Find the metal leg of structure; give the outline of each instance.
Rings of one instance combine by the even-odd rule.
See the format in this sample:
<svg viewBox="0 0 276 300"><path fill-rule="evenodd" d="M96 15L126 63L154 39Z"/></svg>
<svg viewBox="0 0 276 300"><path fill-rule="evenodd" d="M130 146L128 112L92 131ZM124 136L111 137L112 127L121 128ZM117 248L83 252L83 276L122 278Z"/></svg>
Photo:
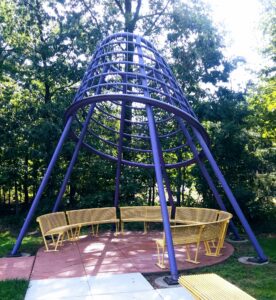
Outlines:
<svg viewBox="0 0 276 300"><path fill-rule="evenodd" d="M57 146L52 157L44 176L41 183L37 193L26 218L15 244L12 250L11 255L16 255L17 252L20 246L28 228L40 199L48 181L55 164L60 152L62 148L62 146L69 132L72 121L72 117L70 117L67 122L65 126L62 134L60 138Z"/></svg>
<svg viewBox="0 0 276 300"><path fill-rule="evenodd" d="M157 142L159 155L161 164L162 172L165 183L166 188L168 195L169 202L171 207L172 207L172 213L171 217L174 218L175 214L175 205L173 199L172 193L170 185L170 183L168 175L166 171L164 157L163 159L161 144L160 145L160 141L157 137Z"/></svg>
<svg viewBox="0 0 276 300"><path fill-rule="evenodd" d="M220 170L211 153L207 145L199 133L195 130L195 133L198 140L211 166L215 174L222 185L223 188L231 204L237 215L245 230L248 235L249 238L259 257L259 263L262 263L267 261L268 259L265 255L251 228L245 217L238 204L234 196L223 175Z"/></svg>
<svg viewBox="0 0 276 300"><path fill-rule="evenodd" d="M149 126L150 136L151 140L154 164L158 189L160 200L161 210L163 219L163 223L166 239L171 274L171 278L168 278L168 284L177 284L178 277L178 273L173 244L168 213L163 183L162 177L162 173L160 159L158 148L157 133L156 135L155 123L153 115L152 108L147 104L146 108Z"/></svg>
<svg viewBox="0 0 276 300"><path fill-rule="evenodd" d="M86 133L88 125L89 125L90 119L94 111L95 105L92 105L89 110L88 114L87 115L80 134L79 139L75 147L75 149L71 160L69 165L65 176L61 187L54 206L53 211L53 213L57 211L61 200L65 191L68 181L70 178L72 171L77 159L79 151Z"/></svg>
<svg viewBox="0 0 276 300"><path fill-rule="evenodd" d="M193 153L199 167L213 194L218 204L222 210L226 211L226 208L221 197L216 188L204 164L200 159L198 155L198 152L187 129L184 124L183 121L178 119L179 123L184 134L187 140L187 142L190 147L190 148ZM232 220L231 220L229 224L229 226L231 229L237 240L241 239L238 233L238 231Z"/></svg>

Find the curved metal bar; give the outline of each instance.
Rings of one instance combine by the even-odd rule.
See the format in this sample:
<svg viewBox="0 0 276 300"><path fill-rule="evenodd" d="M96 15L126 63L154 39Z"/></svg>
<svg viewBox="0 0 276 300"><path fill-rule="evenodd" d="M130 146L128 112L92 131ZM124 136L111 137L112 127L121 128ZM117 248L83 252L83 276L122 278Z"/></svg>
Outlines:
<svg viewBox="0 0 276 300"><path fill-rule="evenodd" d="M97 110L98 110L109 117L113 118L119 121L120 120L122 119L109 113L105 111L98 106L96 105ZM144 126L148 125L147 122L143 122L133 121L125 119L124 121L127 123L138 125L142 125ZM158 120L157 119L156 124L165 123L173 119L174 117L175 116L171 116L164 119Z"/></svg>
<svg viewBox="0 0 276 300"><path fill-rule="evenodd" d="M136 102L144 104L149 104L165 110L178 116L182 118L190 125L196 128L200 133L208 145L209 143L209 139L207 133L200 123L194 118L190 115L184 111L183 111L178 108L164 102L159 101L151 98L134 96L132 95L123 95L105 94L102 95L98 95L91 97L85 98L81 101L75 102L66 110L65 117L66 121L71 115L75 115L78 109L85 106L89 104L105 101L114 100L112 99L118 100L118 96L120 99L120 101L129 101Z"/></svg>

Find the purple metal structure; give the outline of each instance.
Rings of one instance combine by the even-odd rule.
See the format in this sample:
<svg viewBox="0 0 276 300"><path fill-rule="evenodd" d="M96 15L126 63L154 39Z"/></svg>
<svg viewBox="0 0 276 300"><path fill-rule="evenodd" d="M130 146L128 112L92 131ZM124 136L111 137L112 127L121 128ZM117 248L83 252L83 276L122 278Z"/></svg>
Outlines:
<svg viewBox="0 0 276 300"><path fill-rule="evenodd" d="M154 168L157 182L163 220L164 230L166 235L172 283L177 280L178 274L171 234L164 185L166 186L169 202L173 207L173 201L166 169L184 167L197 162L200 169L221 209L226 210L225 206L204 164L204 157L208 160L250 239L258 255L258 260L263 263L267 259L220 170L217 165L209 149L209 139L207 133L199 122L189 104L167 64L152 44L139 36L129 33L119 33L106 38L97 48L73 102L66 112L66 125L57 147L11 254L15 255L19 248L59 154L70 129L72 138L76 141L75 149L59 193L55 203L53 211L57 211L81 147L93 153L117 163L114 207L118 207L121 166L123 164L137 167ZM238 233L233 223L230 223L231 229L238 238Z"/></svg>

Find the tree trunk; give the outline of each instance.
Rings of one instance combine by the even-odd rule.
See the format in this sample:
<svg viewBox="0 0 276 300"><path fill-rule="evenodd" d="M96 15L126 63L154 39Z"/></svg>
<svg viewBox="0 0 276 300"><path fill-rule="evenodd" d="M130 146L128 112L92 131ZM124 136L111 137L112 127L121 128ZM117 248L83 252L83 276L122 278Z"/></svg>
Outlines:
<svg viewBox="0 0 276 300"><path fill-rule="evenodd" d="M152 194L152 189L149 185L148 192L148 204L150 207Z"/></svg>
<svg viewBox="0 0 276 300"><path fill-rule="evenodd" d="M29 202L28 184L28 157L26 154L25 159L25 164L24 169L25 167L24 174L23 184L24 198L24 204L27 206Z"/></svg>
<svg viewBox="0 0 276 300"><path fill-rule="evenodd" d="M15 213L17 217L19 214L19 208L18 193L18 188L16 180L15 183Z"/></svg>

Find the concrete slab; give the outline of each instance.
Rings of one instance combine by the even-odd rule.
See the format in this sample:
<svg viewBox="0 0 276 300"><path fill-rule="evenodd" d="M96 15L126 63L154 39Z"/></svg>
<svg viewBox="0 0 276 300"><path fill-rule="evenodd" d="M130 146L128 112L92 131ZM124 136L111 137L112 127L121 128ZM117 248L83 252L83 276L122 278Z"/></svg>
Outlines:
<svg viewBox="0 0 276 300"><path fill-rule="evenodd" d="M66 299L70 299L74 297L82 297L83 300L86 297L91 296L90 288L88 282L86 275L85 277L69 278L52 279L36 280L31 280L24 300L46 300L50 299L53 300Z"/></svg>
<svg viewBox="0 0 276 300"><path fill-rule="evenodd" d="M173 287L175 288L170 288L158 289L156 290L162 298L160 299L169 300L195 300L195 299L188 291L181 287Z"/></svg>
<svg viewBox="0 0 276 300"><path fill-rule="evenodd" d="M143 291L131 293L120 293L114 294L98 295L94 295L92 296L92 300L143 300L147 299L152 300L162 300L161 296L154 290L150 291Z"/></svg>
<svg viewBox="0 0 276 300"><path fill-rule="evenodd" d="M109 274L105 274L94 276L88 276L88 280L90 287L92 296L99 295L103 295L110 294L112 295L118 293L132 293L139 292L152 291L153 287L149 283L140 273L132 273L128 274L119 274L113 275Z"/></svg>

